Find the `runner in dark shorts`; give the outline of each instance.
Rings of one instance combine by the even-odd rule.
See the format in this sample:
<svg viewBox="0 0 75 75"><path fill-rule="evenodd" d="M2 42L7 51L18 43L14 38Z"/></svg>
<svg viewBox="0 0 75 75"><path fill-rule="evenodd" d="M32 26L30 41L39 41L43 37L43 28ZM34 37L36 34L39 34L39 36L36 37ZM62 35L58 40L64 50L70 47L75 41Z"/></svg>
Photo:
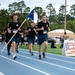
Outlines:
<svg viewBox="0 0 75 75"><path fill-rule="evenodd" d="M20 27L21 23L18 21L18 15L15 14L13 15L13 21L9 23L9 31L13 37L14 34L16 34L11 41L12 42L12 51L13 51L13 57L12 58L14 59L18 57L16 56L17 47L20 39L20 34L19 34L19 31L21 31L21 29L19 27ZM19 28L19 29L18 29Z"/></svg>
<svg viewBox="0 0 75 75"><path fill-rule="evenodd" d="M1 40L2 43L0 44L4 44L5 42L5 37L6 39L5 34L5 30L3 30L1 37L2 35L2 42Z"/></svg>
<svg viewBox="0 0 75 75"><path fill-rule="evenodd" d="M33 56L33 52L32 51L35 40L35 36L37 33L36 28L33 21L32 21L30 26L28 27L26 31L28 35L28 37L29 49L32 56Z"/></svg>
<svg viewBox="0 0 75 75"><path fill-rule="evenodd" d="M11 33L9 33L8 25L7 28L5 29L5 33L6 33L6 43L8 43L11 38ZM7 45L7 55L10 55L10 48L11 48L11 40L10 43ZM8 24L9 25L9 24Z"/></svg>
<svg viewBox="0 0 75 75"><path fill-rule="evenodd" d="M48 44L48 35L47 34L50 29L49 28L49 24L46 20L46 16L44 16L42 17L42 21L40 21L37 25L38 37L38 41L39 49L38 47L39 55L39 59L41 59L41 48L43 42L44 44L44 50L42 54L43 56L43 58L45 58L45 54Z"/></svg>

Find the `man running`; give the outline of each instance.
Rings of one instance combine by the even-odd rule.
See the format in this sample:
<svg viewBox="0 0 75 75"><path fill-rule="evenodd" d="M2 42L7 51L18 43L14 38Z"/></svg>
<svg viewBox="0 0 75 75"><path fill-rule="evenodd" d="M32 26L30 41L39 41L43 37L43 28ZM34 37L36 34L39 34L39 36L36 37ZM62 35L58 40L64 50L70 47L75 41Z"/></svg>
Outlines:
<svg viewBox="0 0 75 75"><path fill-rule="evenodd" d="M39 49L38 47L39 55L39 59L41 59L41 47L43 42L44 44L44 50L42 54L43 56L43 58L45 58L45 54L48 44L48 37L47 33L50 29L49 28L49 24L46 20L46 16L42 16L42 21L40 21L37 25L38 37L38 41Z"/></svg>
<svg viewBox="0 0 75 75"><path fill-rule="evenodd" d="M6 29L5 28L6 38L6 42L7 44L10 39L11 39L11 35L10 31L8 27L9 27L9 23ZM10 51L11 45L11 40L10 42L7 46L7 55L10 55Z"/></svg>
<svg viewBox="0 0 75 75"><path fill-rule="evenodd" d="M32 57L33 55L32 49L35 41L35 36L37 33L36 28L33 21L32 21L30 26L28 27L26 31L28 35L28 38L29 48L31 55Z"/></svg>
<svg viewBox="0 0 75 75"><path fill-rule="evenodd" d="M0 43L4 45L5 43L5 30L3 30L2 35L2 41L1 42L3 43Z"/></svg>
<svg viewBox="0 0 75 75"><path fill-rule="evenodd" d="M9 33L11 33L12 37L15 33L16 34L11 41L12 43L13 56L12 58L15 59L17 58L16 54L16 50L19 42L19 38L20 36L19 31L21 31L21 29L19 28L21 24L18 20L18 15L14 14L13 17L12 23L11 21L9 24Z"/></svg>

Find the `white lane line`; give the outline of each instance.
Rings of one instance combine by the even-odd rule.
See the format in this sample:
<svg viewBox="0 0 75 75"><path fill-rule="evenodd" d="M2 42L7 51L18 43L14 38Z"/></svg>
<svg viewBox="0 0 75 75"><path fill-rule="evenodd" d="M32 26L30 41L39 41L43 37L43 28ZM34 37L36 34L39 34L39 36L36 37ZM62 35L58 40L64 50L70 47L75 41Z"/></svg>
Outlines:
<svg viewBox="0 0 75 75"><path fill-rule="evenodd" d="M24 55L19 54L17 55L25 58L26 58L37 61L50 65L51 65L61 68L66 69L71 71L75 71L75 69L74 69L67 67L55 64L44 61L35 59L36 58L31 58Z"/></svg>
<svg viewBox="0 0 75 75"><path fill-rule="evenodd" d="M46 54L50 55L60 57L64 58L71 59L75 60L75 58L74 57L66 56L56 54L48 53Z"/></svg>
<svg viewBox="0 0 75 75"><path fill-rule="evenodd" d="M51 75L51 74L38 69L30 66L17 61L11 59L4 56L0 55L0 57L4 58L8 60L16 63L23 66L31 69L41 73L47 75Z"/></svg>
<svg viewBox="0 0 75 75"><path fill-rule="evenodd" d="M69 61L56 58L45 56L50 59L57 60L64 62L71 63L71 64L75 64L75 62L73 62ZM29 50L23 51L21 51L25 49L20 49L20 52L23 53L29 54L28 51ZM34 55L39 56L37 54ZM61 56L59 55L58 55L59 57ZM54 55L53 53L52 55ZM37 53L37 52L36 51L36 53ZM48 53L47 52L47 54L48 54Z"/></svg>
<svg viewBox="0 0 75 75"><path fill-rule="evenodd" d="M27 58L38 61L48 64L55 66L62 68L64 68L70 70L75 71L75 69L74 69L67 67L66 67L59 65L47 62L38 60L25 56L24 56L20 54L17 54L22 57ZM23 53L25 53L24 51ZM27 52L28 52L28 51L27 50Z"/></svg>
<svg viewBox="0 0 75 75"><path fill-rule="evenodd" d="M61 55L49 53L47 53L45 54L56 56L64 58L73 59L75 60L75 58L74 57L70 57ZM21 50L19 51L25 52L23 51L28 52L28 50L27 49L23 49L19 48ZM33 51L37 53L39 52L37 51Z"/></svg>
<svg viewBox="0 0 75 75"><path fill-rule="evenodd" d="M75 58L73 57L65 56L57 54L47 53L46 51L46 54L56 56L64 58L73 59L75 60ZM23 49L19 48L20 50L21 51L25 50L26 52L30 51L27 49ZM32 50L37 53L39 51L36 51Z"/></svg>
<svg viewBox="0 0 75 75"><path fill-rule="evenodd" d="M73 62L69 61L56 58L46 56L46 58L53 59L54 60L58 60L63 62L72 63L70 64L75 64L75 62ZM27 52L19 51L22 53L30 54ZM38 56L38 54L34 54L37 56Z"/></svg>

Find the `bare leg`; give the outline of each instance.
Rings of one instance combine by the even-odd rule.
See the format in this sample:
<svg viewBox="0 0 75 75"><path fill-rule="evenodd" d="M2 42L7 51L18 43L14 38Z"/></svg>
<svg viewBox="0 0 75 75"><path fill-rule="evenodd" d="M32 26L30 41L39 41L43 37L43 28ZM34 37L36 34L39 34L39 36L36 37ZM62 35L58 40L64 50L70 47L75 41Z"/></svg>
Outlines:
<svg viewBox="0 0 75 75"><path fill-rule="evenodd" d="M13 58L14 60L16 57L16 48L17 44L14 42L12 42L12 46Z"/></svg>
<svg viewBox="0 0 75 75"><path fill-rule="evenodd" d="M41 55L41 45L39 45L38 52L39 50L39 55Z"/></svg>
<svg viewBox="0 0 75 75"><path fill-rule="evenodd" d="M16 42L15 45L15 49L17 53L18 48L18 44Z"/></svg>
<svg viewBox="0 0 75 75"><path fill-rule="evenodd" d="M44 42L44 52L46 52L48 46L48 42Z"/></svg>
<svg viewBox="0 0 75 75"><path fill-rule="evenodd" d="M31 42L29 45L29 49L32 56L33 56L33 51L32 53L33 45Z"/></svg>
<svg viewBox="0 0 75 75"><path fill-rule="evenodd" d="M29 47L30 52L32 52L32 44L30 42Z"/></svg>
<svg viewBox="0 0 75 75"><path fill-rule="evenodd" d="M44 52L42 53L43 55L44 60L46 58L45 53L47 49L48 45L48 42L44 42Z"/></svg>
<svg viewBox="0 0 75 75"><path fill-rule="evenodd" d="M38 49L39 53L39 58L41 61L41 46L40 44Z"/></svg>

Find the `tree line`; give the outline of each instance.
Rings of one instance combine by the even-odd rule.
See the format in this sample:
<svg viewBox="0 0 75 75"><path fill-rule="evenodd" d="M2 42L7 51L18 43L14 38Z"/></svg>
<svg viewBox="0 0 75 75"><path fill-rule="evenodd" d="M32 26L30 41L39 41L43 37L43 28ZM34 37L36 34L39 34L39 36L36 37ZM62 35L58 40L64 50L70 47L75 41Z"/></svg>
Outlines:
<svg viewBox="0 0 75 75"><path fill-rule="evenodd" d="M7 27L8 23L12 20L12 16L15 12L16 13L19 15L19 21L22 22L26 17L29 12L30 12L31 8L32 7L27 7L24 1L23 0L19 2L13 2L13 3L8 5L8 9L0 9L0 31L3 31L4 28ZM50 25L50 29L52 30L57 29L64 28L64 19L65 9L65 5L61 5L59 9L59 13L57 14L56 15L56 10L52 3L50 3L46 6L47 12L46 14L46 11L41 7L34 7L35 12L37 13L38 19L39 21L41 19L42 15L46 15L47 13L47 20L49 21ZM75 34L75 4L73 4L70 9L70 11L66 11L66 12L70 12L66 15L67 19L67 29L73 31ZM23 26L23 28L22 26L23 30L25 30L29 24L30 22L31 21L27 21Z"/></svg>

